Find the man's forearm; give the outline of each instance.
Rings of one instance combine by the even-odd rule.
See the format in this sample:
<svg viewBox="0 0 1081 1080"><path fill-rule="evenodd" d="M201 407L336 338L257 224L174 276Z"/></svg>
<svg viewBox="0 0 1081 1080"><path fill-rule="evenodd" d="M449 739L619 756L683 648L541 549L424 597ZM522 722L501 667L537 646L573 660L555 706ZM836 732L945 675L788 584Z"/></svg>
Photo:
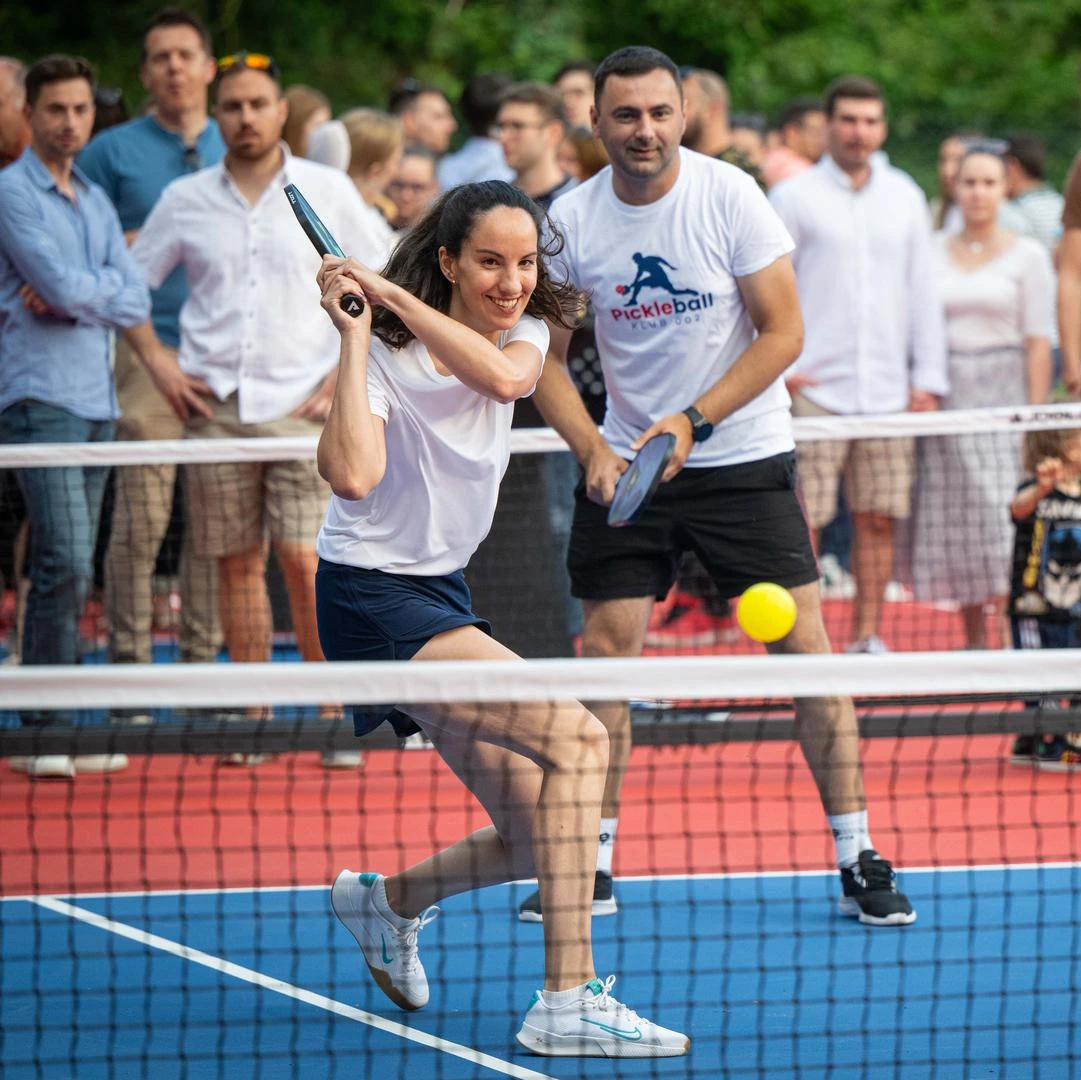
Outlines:
<svg viewBox="0 0 1081 1080"><path fill-rule="evenodd" d="M123 335L126 342L133 349L144 364L149 366L151 356L162 347L151 322L149 320L136 326L124 330Z"/></svg>
<svg viewBox="0 0 1081 1080"><path fill-rule="evenodd" d="M563 437L579 461L584 463L595 448L604 444L604 440L585 406L564 365L549 356L533 396L534 402L547 423Z"/></svg>
<svg viewBox="0 0 1081 1080"><path fill-rule="evenodd" d="M783 331L766 331L760 334L720 379L696 399L692 404L713 424L718 424L763 393L797 358L802 347L802 338Z"/></svg>
<svg viewBox="0 0 1081 1080"><path fill-rule="evenodd" d="M1068 383L1072 374L1075 382L1081 375L1081 268L1064 262L1060 270L1058 282L1058 320L1063 374Z"/></svg>
<svg viewBox="0 0 1081 1080"><path fill-rule="evenodd" d="M1049 399L1052 386L1053 370L1049 340L1045 337L1034 338L1030 337L1025 339L1025 368L1028 400L1029 404L1043 404Z"/></svg>

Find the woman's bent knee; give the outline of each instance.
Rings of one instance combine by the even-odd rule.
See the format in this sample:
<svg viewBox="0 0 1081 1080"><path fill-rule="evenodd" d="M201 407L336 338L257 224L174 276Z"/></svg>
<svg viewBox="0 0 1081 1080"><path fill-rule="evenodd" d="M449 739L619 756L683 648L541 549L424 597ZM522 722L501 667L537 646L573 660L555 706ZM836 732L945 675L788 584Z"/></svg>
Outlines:
<svg viewBox="0 0 1081 1080"><path fill-rule="evenodd" d="M579 771L606 770L609 756L609 737L606 728L594 715L579 705L569 714L567 722L560 725L559 734L551 749L553 764L556 768Z"/></svg>

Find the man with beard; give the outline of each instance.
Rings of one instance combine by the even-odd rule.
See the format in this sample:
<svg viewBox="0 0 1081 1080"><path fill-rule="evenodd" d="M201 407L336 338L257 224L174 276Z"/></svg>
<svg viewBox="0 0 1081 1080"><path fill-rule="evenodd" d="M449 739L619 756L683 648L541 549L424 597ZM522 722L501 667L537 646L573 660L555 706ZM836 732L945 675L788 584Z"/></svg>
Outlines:
<svg viewBox="0 0 1081 1080"><path fill-rule="evenodd" d="M798 609L795 626L769 650L778 653L828 653L814 556L795 486L795 453L783 373L800 353L803 330L788 233L752 179L728 164L679 148L685 115L678 71L668 56L650 47L628 47L610 55L596 71L593 124L612 161L609 168L565 195L553 206L552 217L567 241L563 257L570 282L593 295L596 338L609 395L603 429L597 431L564 367L570 331L552 328L552 347L536 392L537 406L574 452L584 472L576 497L568 564L574 595L584 600L583 656L639 656L654 601L668 593L682 552L694 548L723 597L733 597L760 580L789 587ZM795 703L800 739L834 836L842 886L841 911L875 927L911 923L916 916L870 839L859 754L859 732L850 698L802 698ZM590 707L609 732L610 749L594 898L594 915L616 912L611 872L621 784L632 744L627 703L599 702ZM610 529L606 515L617 482L642 444L663 431L675 436L675 448L660 488L630 529ZM652 270L632 305L626 294L636 270ZM525 922L544 918L536 894L519 908Z"/></svg>
<svg viewBox="0 0 1081 1080"><path fill-rule="evenodd" d="M730 93L726 82L718 73L705 69L693 68L685 71L683 78L686 126L682 141L688 148L737 166L752 176L764 191L766 187L760 170L751 158L734 144L730 118Z"/></svg>
<svg viewBox="0 0 1081 1080"><path fill-rule="evenodd" d="M797 244L794 262L806 327L804 351L787 378L795 416L812 416L933 410L947 390L944 317L932 265L931 232L923 195L912 179L877 155L888 132L881 88L867 78L851 76L837 80L825 93L829 148L816 166L774 188L769 198ZM880 653L887 650L879 635L885 591L892 575L894 522L909 518L915 456L913 438L806 442L799 447L800 478L812 529L821 530L835 517L840 482L853 520L852 572L857 584L849 652Z"/></svg>
<svg viewBox="0 0 1081 1080"><path fill-rule="evenodd" d="M276 63L265 54L241 52L218 61L215 113L227 151L222 163L169 184L138 235L131 252L156 288L180 265L186 269L190 292L182 313L179 355L153 347L140 354L160 392L185 422L188 437L217 438L318 435L328 413L337 376L337 334L320 310L314 278L320 261L296 221L282 188L295 182L345 250L371 265L386 250L354 185L344 173L291 155L281 137L287 113ZM329 494L310 459L263 463L236 462L187 466L194 553L217 561L220 618L228 654L235 661L269 661L273 626L265 582L266 536L271 537L287 588L298 648L304 660L322 660L314 617L315 540Z"/></svg>

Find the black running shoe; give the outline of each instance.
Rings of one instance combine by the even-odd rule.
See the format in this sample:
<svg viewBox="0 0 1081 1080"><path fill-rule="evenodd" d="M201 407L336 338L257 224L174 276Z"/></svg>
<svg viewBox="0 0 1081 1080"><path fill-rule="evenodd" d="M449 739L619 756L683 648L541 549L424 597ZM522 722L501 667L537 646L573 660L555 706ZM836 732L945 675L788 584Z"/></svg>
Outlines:
<svg viewBox="0 0 1081 1080"><path fill-rule="evenodd" d="M613 880L611 875L598 870L595 876L595 881L592 908L592 916L614 915L618 910L618 905L613 893ZM543 922L539 891L535 891L523 901L519 908L519 920L529 922Z"/></svg>
<svg viewBox="0 0 1081 1080"><path fill-rule="evenodd" d="M906 896L897 889L895 883L896 876L891 864L872 849L860 852L856 865L840 870L843 892L839 905L842 913L859 919L861 923L877 926L911 925L916 919L916 914Z"/></svg>

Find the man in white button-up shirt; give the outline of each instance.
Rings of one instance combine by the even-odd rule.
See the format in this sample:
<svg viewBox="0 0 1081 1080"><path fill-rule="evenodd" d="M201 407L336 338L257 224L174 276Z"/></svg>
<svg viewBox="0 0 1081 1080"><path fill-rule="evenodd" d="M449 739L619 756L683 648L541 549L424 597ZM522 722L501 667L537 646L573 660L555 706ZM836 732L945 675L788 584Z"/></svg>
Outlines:
<svg viewBox="0 0 1081 1080"><path fill-rule="evenodd" d="M138 351L160 389L186 423L187 435L200 438L318 434L328 411L337 374L338 336L321 310L315 276L320 260L297 223L282 188L295 182L346 251L368 264L381 265L387 251L367 208L349 179L338 171L291 156L280 138L287 112L273 60L258 54L241 53L219 62L215 112L228 153L222 163L168 185L131 249L137 262L155 288L178 264L186 268L190 292L180 316L181 341L178 358L156 346L149 326L141 328ZM315 541L329 494L312 461L240 462L187 467L193 543L199 553L219 559L219 603L226 646L235 661L262 661L270 658L272 626L264 579L267 536L273 542L288 590L298 645L305 660L322 660L314 618Z"/></svg>
<svg viewBox="0 0 1081 1080"><path fill-rule="evenodd" d="M943 312L935 290L925 198L916 184L877 153L886 137L885 103L876 84L859 76L837 80L826 94L830 148L816 166L772 189L771 201L796 242L794 261L805 324L805 348L786 379L793 398L793 415L862 414L935 409L947 386ZM851 651L878 652L885 648L878 636L884 592L892 570L894 521L909 517L915 448L911 438L808 443L799 446L799 468L811 526L818 532L834 517L841 477L854 523L852 565L857 587Z"/></svg>

